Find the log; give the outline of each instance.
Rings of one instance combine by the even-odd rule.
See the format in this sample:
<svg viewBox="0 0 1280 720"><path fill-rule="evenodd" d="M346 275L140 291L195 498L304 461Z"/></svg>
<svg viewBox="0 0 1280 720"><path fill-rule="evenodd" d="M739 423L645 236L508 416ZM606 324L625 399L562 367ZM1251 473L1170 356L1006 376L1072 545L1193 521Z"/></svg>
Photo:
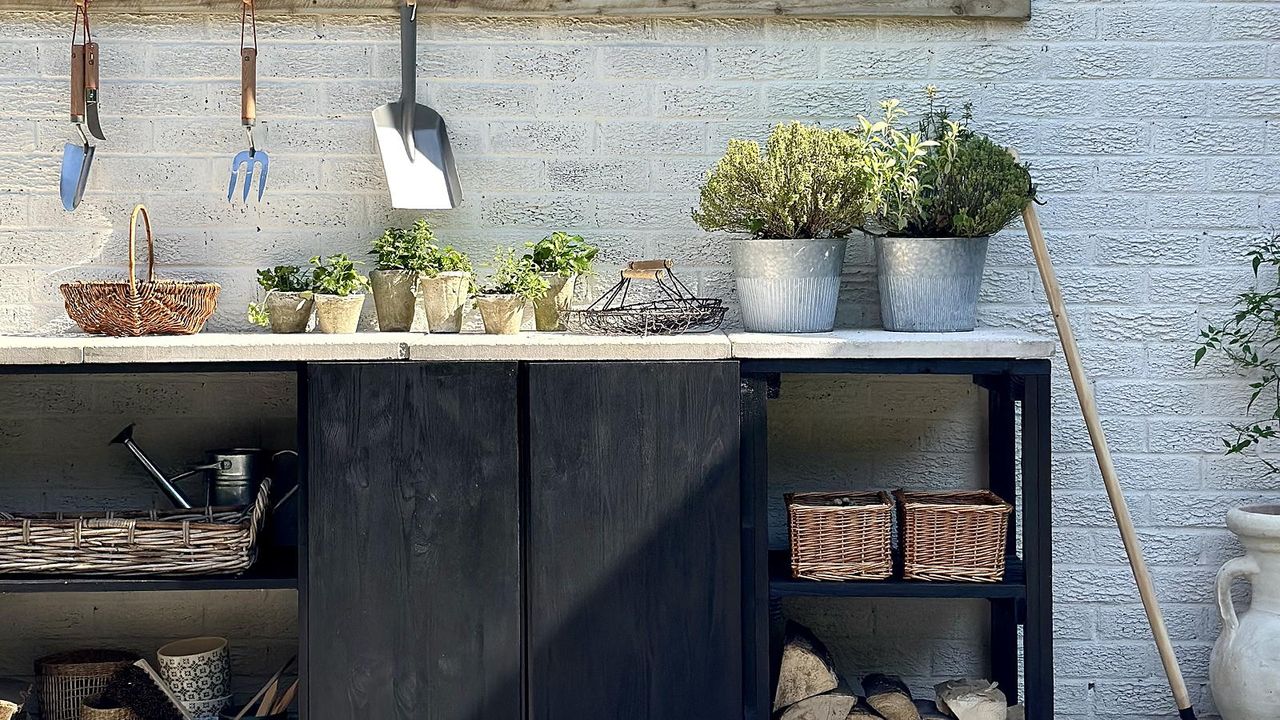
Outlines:
<svg viewBox="0 0 1280 720"><path fill-rule="evenodd" d="M1008 712L1008 704L1004 693L998 689L997 684L982 679L953 680L938 684L935 688L938 707L959 720L1006 720Z"/></svg>
<svg viewBox="0 0 1280 720"><path fill-rule="evenodd" d="M825 646L806 628L794 622L787 622L778 680L773 707L775 713L808 698L835 690L840 684L830 655Z"/></svg>
<svg viewBox="0 0 1280 720"><path fill-rule="evenodd" d="M874 710L871 706L867 704L864 698L856 698L856 703L851 709L845 720L883 720L882 716Z"/></svg>
<svg viewBox="0 0 1280 720"><path fill-rule="evenodd" d="M868 704L887 720L922 720L917 710L908 687L897 677L874 673L864 678L862 683Z"/></svg>
<svg viewBox="0 0 1280 720"><path fill-rule="evenodd" d="M807 698L791 705L784 710L778 720L846 720L851 710L856 705L858 698L843 684L834 690Z"/></svg>

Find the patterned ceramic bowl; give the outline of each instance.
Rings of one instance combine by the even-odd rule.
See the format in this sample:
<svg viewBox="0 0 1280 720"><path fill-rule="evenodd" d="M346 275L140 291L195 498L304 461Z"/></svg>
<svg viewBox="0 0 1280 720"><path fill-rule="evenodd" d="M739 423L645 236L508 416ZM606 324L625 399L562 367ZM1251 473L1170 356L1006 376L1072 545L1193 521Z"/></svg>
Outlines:
<svg viewBox="0 0 1280 720"><path fill-rule="evenodd" d="M196 720L217 720L221 712L231 705L231 697L227 696L211 700L193 701L184 701L183 704L186 708Z"/></svg>
<svg viewBox="0 0 1280 720"><path fill-rule="evenodd" d="M186 702L214 701L224 699L230 695L230 660L228 643L225 638L211 637L202 637L176 641L163 646L157 653L161 676L169 685L179 700Z"/></svg>

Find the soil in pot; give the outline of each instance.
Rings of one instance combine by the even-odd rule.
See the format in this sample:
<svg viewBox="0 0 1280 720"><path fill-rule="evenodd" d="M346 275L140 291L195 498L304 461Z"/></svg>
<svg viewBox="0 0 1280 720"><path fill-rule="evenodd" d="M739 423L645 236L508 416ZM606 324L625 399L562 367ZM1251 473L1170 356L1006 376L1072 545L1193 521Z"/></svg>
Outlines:
<svg viewBox="0 0 1280 720"><path fill-rule="evenodd" d="M882 322L885 330L907 332L959 332L974 330L977 322L977 304L987 252L988 238L933 238L877 237L875 241Z"/></svg>
<svg viewBox="0 0 1280 720"><path fill-rule="evenodd" d="M365 298L365 294L354 294L346 296L315 294L315 311L319 332L331 334L347 334L356 332Z"/></svg>
<svg viewBox="0 0 1280 720"><path fill-rule="evenodd" d="M477 295L476 302L487 334L516 334L520 332L523 320L524 296L513 295Z"/></svg>
<svg viewBox="0 0 1280 720"><path fill-rule="evenodd" d="M435 277L421 276L418 281L419 293L422 300L427 320L428 333L455 333L460 332L463 320L463 313L470 290L470 273L455 271L438 273Z"/></svg>
<svg viewBox="0 0 1280 720"><path fill-rule="evenodd" d="M830 332L834 327L846 243L845 239L752 239L733 240L731 248L735 282L744 326L748 331L782 333Z"/></svg>
<svg viewBox="0 0 1280 720"><path fill-rule="evenodd" d="M535 326L538 331L560 331L565 329L561 313L569 308L575 292L577 275L566 276L558 273L541 273L542 277L548 282L549 288L546 294L541 298L533 301L535 320Z"/></svg>
<svg viewBox="0 0 1280 720"><path fill-rule="evenodd" d="M404 332L409 331L413 323L416 300L414 292L418 274L413 270L395 269L380 269L371 272L369 276L372 287L379 329L385 332Z"/></svg>
<svg viewBox="0 0 1280 720"><path fill-rule="evenodd" d="M314 302L310 293L273 291L267 293L265 303L271 332L284 334L305 332L314 308Z"/></svg>

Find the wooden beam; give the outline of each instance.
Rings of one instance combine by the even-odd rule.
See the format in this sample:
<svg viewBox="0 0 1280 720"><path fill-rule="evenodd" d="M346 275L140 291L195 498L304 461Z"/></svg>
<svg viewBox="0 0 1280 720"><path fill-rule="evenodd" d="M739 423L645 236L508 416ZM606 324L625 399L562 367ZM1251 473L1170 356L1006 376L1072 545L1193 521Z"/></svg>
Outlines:
<svg viewBox="0 0 1280 720"><path fill-rule="evenodd" d="M419 4L426 13L480 16L649 17L890 17L995 18L1024 19L1030 17L1030 0L420 0ZM394 15L399 4L393 0L255 0L257 11L262 14L305 14ZM145 14L191 13L238 13L242 0L93 0L92 7L95 12L123 12ZM3 10L8 11L41 11L68 10L73 6L71 0L5 0Z"/></svg>

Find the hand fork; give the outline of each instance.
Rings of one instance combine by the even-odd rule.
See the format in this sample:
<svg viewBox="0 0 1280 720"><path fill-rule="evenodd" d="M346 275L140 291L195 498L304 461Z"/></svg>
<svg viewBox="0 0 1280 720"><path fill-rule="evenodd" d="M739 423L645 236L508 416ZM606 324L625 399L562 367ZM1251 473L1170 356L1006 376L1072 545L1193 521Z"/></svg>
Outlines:
<svg viewBox="0 0 1280 720"><path fill-rule="evenodd" d="M256 32L256 20L254 16L253 0L243 0L241 36L242 88L242 124L245 129L249 148L237 154L233 159L227 196L228 201L232 201L241 165L245 167L243 183L242 200L247 202L251 188L256 165L259 169L257 198L260 202L264 192L269 168L269 158L266 152L255 148L253 134L253 127L256 122L256 59L257 55ZM245 47L244 40L246 20L251 24L253 35L253 47Z"/></svg>

